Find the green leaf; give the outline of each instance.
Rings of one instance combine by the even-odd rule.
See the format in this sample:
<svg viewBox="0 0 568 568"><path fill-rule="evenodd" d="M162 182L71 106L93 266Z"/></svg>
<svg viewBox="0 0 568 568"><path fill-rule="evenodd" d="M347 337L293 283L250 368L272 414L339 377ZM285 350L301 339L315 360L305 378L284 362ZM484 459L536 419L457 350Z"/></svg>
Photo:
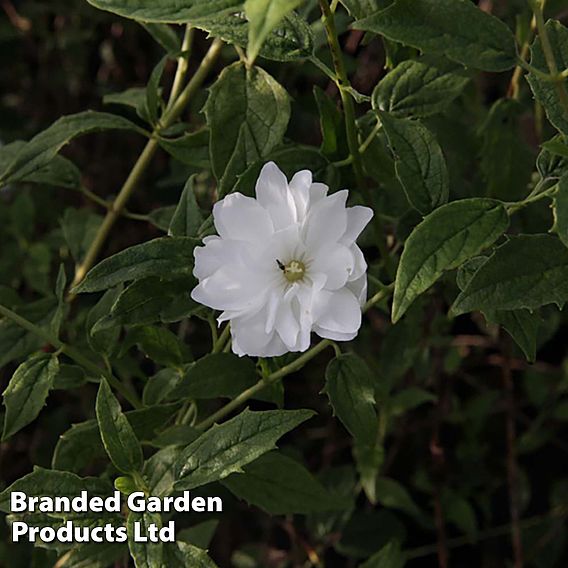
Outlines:
<svg viewBox="0 0 568 568"><path fill-rule="evenodd" d="M74 425L60 436L52 458L52 465L54 469L78 472L95 460L105 456L105 451L96 420L90 420ZM139 440L146 441L152 440L156 435L180 408L180 404L166 404L168 405L152 406L138 410L129 411L124 414Z"/></svg>
<svg viewBox="0 0 568 568"><path fill-rule="evenodd" d="M525 309L520 309L516 310L502 310L490 311L485 314L488 320L503 327L514 340L521 349L529 362L534 362L536 358L537 339L538 331L542 324L542 320L538 312L531 312Z"/></svg>
<svg viewBox="0 0 568 568"><path fill-rule="evenodd" d="M406 562L406 555L401 551L400 544L396 541L392 541L386 545L377 553L360 565L360 568L403 568Z"/></svg>
<svg viewBox="0 0 568 568"><path fill-rule="evenodd" d="M17 180L23 182L57 186L72 189L79 187L81 180L81 175L79 170L71 161L61 156L55 156L43 166L36 170ZM4 172L13 161L21 150L26 146L26 142L22 141L14 141L12 143L0 146L0 172Z"/></svg>
<svg viewBox="0 0 568 568"><path fill-rule="evenodd" d="M177 534L177 540L194 545L204 550L208 548L214 536L220 521L217 519L211 519L181 530Z"/></svg>
<svg viewBox="0 0 568 568"><path fill-rule="evenodd" d="M234 495L252 505L259 507L272 515L291 514L295 513L300 514L341 509L346 504L324 488L302 464L278 452L269 452L243 468L245 473L235 473L226 478L222 482Z"/></svg>
<svg viewBox="0 0 568 568"><path fill-rule="evenodd" d="M340 1L352 16L353 16L357 19L361 19L374 13L378 11L381 7L381 0L340 0Z"/></svg>
<svg viewBox="0 0 568 568"><path fill-rule="evenodd" d="M106 380L102 378L96 400L96 415L100 433L106 452L117 469L125 474L138 472L142 467L143 456L140 444L129 422L121 410L119 403L113 394Z"/></svg>
<svg viewBox="0 0 568 568"><path fill-rule="evenodd" d="M378 33L390 39L419 49L423 52L444 55L454 61L473 68L489 71L503 71L513 68L516 62L516 49L514 37L508 27L498 19L479 9L469 0L398 0L387 8L355 23L354 28Z"/></svg>
<svg viewBox="0 0 568 568"><path fill-rule="evenodd" d="M195 176L191 176L187 181L183 190L177 207L170 223L168 234L171 236L182 237L196 237L203 220L195 197L194 188L194 184Z"/></svg>
<svg viewBox="0 0 568 568"><path fill-rule="evenodd" d="M57 562L58 568L107 568L123 560L127 552L125 545L120 543L115 543L104 542L100 543L96 543L80 544L66 552ZM96 526L105 525L104 521Z"/></svg>
<svg viewBox="0 0 568 568"><path fill-rule="evenodd" d="M2 438L5 440L30 423L37 417L45 403L48 394L52 387L54 379L58 371L58 360L56 356L48 354L39 354L30 358L19 366L16 370L3 394L3 403L6 409Z"/></svg>
<svg viewBox="0 0 568 568"><path fill-rule="evenodd" d="M373 445L375 441L377 432L377 415L375 409L375 402L373 380L371 373L364 361L354 354L344 354L332 360L327 367L325 375L326 384L323 391L327 394L334 412L358 444L363 445Z"/></svg>
<svg viewBox="0 0 568 568"><path fill-rule="evenodd" d="M539 235L524 235L512 237L491 256L474 275L465 290L461 292L452 307L452 312L457 315L474 310L513 310L525 308L533 310L547 304L555 303L561 308L568 298L568 250L558 238L540 233Z"/></svg>
<svg viewBox="0 0 568 568"><path fill-rule="evenodd" d="M275 448L275 442L284 434L311 417L314 413L308 410L298 410L290 411L280 410L252 412L247 409L236 417L220 425L215 425L183 450L179 456L176 465L176 490L185 490L223 479L232 473L242 472L242 467L253 461L265 453Z"/></svg>
<svg viewBox="0 0 568 568"><path fill-rule="evenodd" d="M19 478L0 494L0 511L10 513L10 493L20 490L29 496L44 496L49 497L62 496L77 497L83 490L87 490L90 496L99 496L108 497L112 491L112 485L107 481L99 478L91 477L82 478L72 473L46 469L34 465L33 471Z"/></svg>
<svg viewBox="0 0 568 568"><path fill-rule="evenodd" d="M260 49L260 56L277 61L291 61L311 56L313 51L313 40L311 28L305 20L290 11L266 37ZM249 24L242 10L228 15L215 16L199 22L198 26L214 37L218 37L227 42L243 47L247 45L249 37Z"/></svg>
<svg viewBox="0 0 568 568"><path fill-rule="evenodd" d="M52 161L62 147L75 137L93 132L110 129L131 130L142 132L140 128L128 120L112 114L90 111L86 111L78 114L65 116L59 119L47 129L38 134L22 147L8 166L0 171L0 186L12 182L21 180L43 168Z"/></svg>
<svg viewBox="0 0 568 568"><path fill-rule="evenodd" d="M139 325L160 322L166 323L180 320L190 316L200 308L189 296L190 292L194 285L193 277L181 277L173 279L166 279L156 276L135 281L126 288L115 301L109 314L97 321L92 331L96 334L104 330L117 326L135 324Z"/></svg>
<svg viewBox="0 0 568 568"><path fill-rule="evenodd" d="M315 86L313 92L318 107L320 120L320 125L322 136L321 152L326 155L334 155L338 154L345 149L345 138L344 123L342 115L333 99L326 94L320 87Z"/></svg>
<svg viewBox="0 0 568 568"><path fill-rule="evenodd" d="M558 181L558 189L554 196L553 203L555 222L555 228L558 235L564 245L568 247L568 172Z"/></svg>
<svg viewBox="0 0 568 568"><path fill-rule="evenodd" d="M257 56L263 43L268 35L283 19L287 15L303 2L303 0L245 0L244 7L245 14L249 22L248 36L247 57L250 65L253 63Z"/></svg>
<svg viewBox="0 0 568 568"><path fill-rule="evenodd" d="M423 57L416 60L407 60L398 65L378 83L372 94L372 103L374 108L388 113L397 118L411 117L422 118L442 112L459 96L469 81L469 77L459 65L446 62L441 59Z"/></svg>
<svg viewBox="0 0 568 568"><path fill-rule="evenodd" d="M66 243L73 258L78 263L82 261L89 247L94 239L103 219L100 215L95 214L87 209L82 209L66 208L60 223Z"/></svg>
<svg viewBox="0 0 568 568"><path fill-rule="evenodd" d="M550 153L556 156L564 158L568 158L568 145L565 138L560 135L558 135L553 138L549 140L542 143L541 147L546 150Z"/></svg>
<svg viewBox="0 0 568 568"><path fill-rule="evenodd" d="M0 320L0 368L12 361L24 357L37 350L46 343L42 339L24 329L6 317ZM57 308L57 301L53 298L44 298L44 299L29 303L25 305L16 307L15 312L21 316L42 328L48 328L51 324L54 312Z"/></svg>
<svg viewBox="0 0 568 568"><path fill-rule="evenodd" d="M396 173L412 206L423 214L427 214L437 207L447 202L449 193L449 185L447 168L443 153L434 135L420 122L407 119L399 119L379 111L380 120L389 140L389 144L394 155Z"/></svg>
<svg viewBox="0 0 568 568"><path fill-rule="evenodd" d="M145 353L150 359L161 365L176 367L180 367L187 358L187 350L181 343L176 334L164 327L146 326L143 326L130 329L121 347L120 355L126 353L133 345L137 345L139 349Z"/></svg>
<svg viewBox="0 0 568 568"><path fill-rule="evenodd" d="M139 525L137 534L148 535L148 529L152 524L160 528L162 527L161 517L159 513L143 512L134 512L130 511L128 515L126 523L128 535L128 546L136 568L157 568L163 566L163 544L161 541L157 542L138 542L134 540L135 532L135 522Z"/></svg>
<svg viewBox="0 0 568 568"><path fill-rule="evenodd" d="M217 568L217 566L204 550L185 542L177 542L174 544L168 544L165 549L166 557L168 561L167 566L173 568L183 568L187 567L196 568Z"/></svg>
<svg viewBox="0 0 568 568"><path fill-rule="evenodd" d="M214 15L234 12L242 7L242 0L217 0L213 3L209 0L184 0L182 4L177 0L88 0L90 4L100 9L109 11L124 17L146 22L156 22L184 24L189 23L195 25L199 20Z"/></svg>
<svg viewBox="0 0 568 568"><path fill-rule="evenodd" d="M404 512L416 519L423 519L424 515L414 501L405 487L395 480L387 477L380 477L376 479L376 491L377 501L386 508L396 509Z"/></svg>
<svg viewBox="0 0 568 568"><path fill-rule="evenodd" d="M153 70L151 74L146 88L145 99L145 108L151 124L155 125L159 118L161 102L160 83L168 57L164 56Z"/></svg>
<svg viewBox="0 0 568 568"><path fill-rule="evenodd" d="M423 404L436 401L436 396L429 392L419 387L409 387L392 396L389 401L389 414L394 417L399 416Z"/></svg>
<svg viewBox="0 0 568 568"><path fill-rule="evenodd" d="M168 277L188 275L192 274L193 264L193 250L198 242L194 239L182 237L162 237L137 245L132 246L102 261L89 271L82 282L73 291L77 293L94 292L108 289L127 281L168 274Z"/></svg>
<svg viewBox="0 0 568 568"><path fill-rule="evenodd" d="M481 160L481 170L486 187L485 196L511 201L519 200L525 197L534 166L534 158L533 151L523 139L520 122L524 113L524 108L518 101L507 99L500 99L492 107L487 118L481 126L480 131L482 137Z"/></svg>
<svg viewBox="0 0 568 568"><path fill-rule="evenodd" d="M437 281L444 271L456 268L467 260L493 244L506 230L509 224L509 218L503 205L496 200L481 198L472 198L453 202L443 206L431 213L414 230L406 242L397 272L395 286L392 316L393 322L399 320L415 299Z"/></svg>
<svg viewBox="0 0 568 568"><path fill-rule="evenodd" d="M190 166L206 169L210 169L209 142L209 131L206 127L194 132L187 133L178 138L158 138L158 144L174 158L179 161Z"/></svg>
<svg viewBox="0 0 568 568"><path fill-rule="evenodd" d="M171 394L172 399L190 398L195 399L208 399L222 397L234 397L257 382L258 378L255 364L251 359L238 357L229 353L218 353L204 356L188 367L183 377Z"/></svg>
<svg viewBox="0 0 568 568"><path fill-rule="evenodd" d="M120 334L120 328L101 329L96 327L98 322L107 316L122 291L122 286L118 286L106 291L94 307L89 311L86 324L87 334L87 338L89 345L93 351L109 356L115 351Z"/></svg>
<svg viewBox="0 0 568 568"><path fill-rule="evenodd" d="M529 72L527 78L535 97L542 105L550 122L563 133L568 135L568 118L566 110L562 102L558 87L554 82L545 80L533 73ZM545 26L552 51L558 70L562 71L568 67L568 29L556 20L549 20ZM545 73L550 73L546 60L539 35L531 46L531 65ZM568 78L563 80L564 92L568 94Z"/></svg>
<svg viewBox="0 0 568 568"><path fill-rule="evenodd" d="M117 93L110 93L103 96L103 104L126 106L132 108L141 119L147 122L150 122L146 102L146 88L140 87L133 87Z"/></svg>
<svg viewBox="0 0 568 568"><path fill-rule="evenodd" d="M241 63L236 63L225 68L216 82L211 88L205 111L211 134L211 159L214 173L220 184L220 196L224 195L231 190L236 181L236 176L243 173L250 165L264 157L277 145L281 142L286 129L290 115L290 102L286 91L269 75L262 69L255 67L248 69Z"/></svg>
<svg viewBox="0 0 568 568"><path fill-rule="evenodd" d="M180 41L178 35L171 27L166 24L152 23L142 22L141 24L154 39L158 43L172 56L176 54L180 51Z"/></svg>

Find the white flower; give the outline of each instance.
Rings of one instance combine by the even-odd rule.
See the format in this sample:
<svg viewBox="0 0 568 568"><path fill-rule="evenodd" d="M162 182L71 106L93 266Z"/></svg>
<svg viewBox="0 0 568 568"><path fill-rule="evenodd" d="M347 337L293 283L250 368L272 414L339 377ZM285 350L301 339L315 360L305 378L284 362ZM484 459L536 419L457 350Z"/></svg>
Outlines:
<svg viewBox="0 0 568 568"><path fill-rule="evenodd" d="M328 186L313 181L309 170L297 172L289 182L274 162L269 162L263 167L256 184L256 200L235 192L216 203L213 209L214 222L219 235L204 238L205 247L196 247L194 275L200 282L191 294L194 300L222 313L218 321L231 321L232 350L238 355L275 356L308 349L312 330L323 338L341 341L351 340L357 335L361 322L361 308L367 294L366 261L355 241L372 217L372 209L360 206L346 208L347 189L328 195Z"/></svg>

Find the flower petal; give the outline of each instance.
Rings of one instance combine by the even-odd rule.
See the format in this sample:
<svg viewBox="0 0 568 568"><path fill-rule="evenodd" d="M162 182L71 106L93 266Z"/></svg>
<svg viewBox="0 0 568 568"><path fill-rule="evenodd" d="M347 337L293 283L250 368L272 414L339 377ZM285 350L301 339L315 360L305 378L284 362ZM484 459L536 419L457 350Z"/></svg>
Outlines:
<svg viewBox="0 0 568 568"><path fill-rule="evenodd" d="M355 265L355 261L351 250L345 246L335 243L321 247L310 265L310 270L325 274L327 278L325 285L325 290L335 290L344 286L353 272Z"/></svg>
<svg viewBox="0 0 568 568"><path fill-rule="evenodd" d="M315 256L320 248L330 243L338 242L347 229L347 215L345 205L348 193L345 189L324 198L319 201L312 207L304 223L304 237L309 252Z"/></svg>
<svg viewBox="0 0 568 568"><path fill-rule="evenodd" d="M296 222L296 208L294 200L288 187L287 178L274 162L269 162L263 166L256 184L256 193L258 202L268 213L272 221L275 230L280 230Z"/></svg>
<svg viewBox="0 0 568 568"><path fill-rule="evenodd" d="M231 320L232 349L234 353L240 356L246 355L264 357L284 355L288 350L286 346L275 332L266 333L265 329L266 315L265 310L261 310L252 317L241 317Z"/></svg>
<svg viewBox="0 0 568 568"><path fill-rule="evenodd" d="M254 199L239 193L233 193L216 203L213 208L213 214L215 226L222 239L243 240L256 244L262 243L273 234L274 228L268 212Z"/></svg>
<svg viewBox="0 0 568 568"><path fill-rule="evenodd" d="M308 170L303 170L295 173L289 184L290 192L295 202L296 214L296 219L300 221L304 219L307 211L310 195L310 188L312 184L312 173Z"/></svg>
<svg viewBox="0 0 568 568"><path fill-rule="evenodd" d="M315 320L314 331L320 336L325 338L342 340L353 338L357 333L361 324L361 307L358 300L352 292L346 288L343 288L334 292L322 291L317 298L314 310L317 315Z"/></svg>
<svg viewBox="0 0 568 568"><path fill-rule="evenodd" d="M349 245L353 244L372 218L374 213L370 208L362 206L355 206L353 207L347 208L347 228L341 240L344 244Z"/></svg>

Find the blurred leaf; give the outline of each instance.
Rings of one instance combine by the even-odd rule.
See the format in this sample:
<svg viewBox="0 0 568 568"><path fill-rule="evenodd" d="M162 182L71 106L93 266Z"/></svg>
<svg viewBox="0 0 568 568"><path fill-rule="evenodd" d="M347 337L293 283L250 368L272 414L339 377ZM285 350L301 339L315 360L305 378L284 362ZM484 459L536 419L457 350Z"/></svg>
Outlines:
<svg viewBox="0 0 568 568"><path fill-rule="evenodd" d="M416 519L423 519L424 515L414 501L405 487L395 480L387 477L380 477L376 479L376 491L377 501L382 505L387 508L397 509L407 514Z"/></svg>
<svg viewBox="0 0 568 568"><path fill-rule="evenodd" d="M250 504L260 508L272 515L280 515L296 513L305 514L317 511L326 511L340 509L345 506L344 502L326 490L302 464L278 452L269 452L243 468L244 473L234 473L221 482L236 496Z"/></svg>
<svg viewBox="0 0 568 568"><path fill-rule="evenodd" d="M389 412L391 416L396 417L402 415L411 410L423 404L428 403L435 402L438 398L431 393L419 387L409 387L397 393L390 398L389 403Z"/></svg>
<svg viewBox="0 0 568 568"><path fill-rule="evenodd" d="M164 70L165 65L168 59L165 55L152 71L146 88L145 97L145 108L152 125L156 125L160 114L160 108L163 101L161 99L160 83Z"/></svg>
<svg viewBox="0 0 568 568"><path fill-rule="evenodd" d="M321 152L326 155L336 155L346 150L345 139L344 123L341 111L337 107L335 101L330 97L319 87L315 86L313 90L314 96L318 107L322 137Z"/></svg>
<svg viewBox="0 0 568 568"><path fill-rule="evenodd" d="M360 568L402 568L405 566L406 562L405 554L401 551L399 543L396 540L386 545L377 553L360 565Z"/></svg>
<svg viewBox="0 0 568 568"><path fill-rule="evenodd" d="M407 119L399 119L382 112L378 112L383 127L389 139L389 145L394 155L396 173L404 189L410 203L423 214L428 214L434 209L447 202L449 191L448 173L443 153L434 135L424 126L420 122Z"/></svg>
<svg viewBox="0 0 568 568"><path fill-rule="evenodd" d="M39 354L30 358L18 367L3 394L3 403L6 409L3 431L2 440L6 440L36 418L44 405L49 392L52 388L54 379L58 371L58 360L56 356L48 354Z"/></svg>
<svg viewBox="0 0 568 568"><path fill-rule="evenodd" d="M77 263L81 262L94 239L102 221L102 217L86 209L66 208L60 222L64 237L73 258Z"/></svg>
<svg viewBox="0 0 568 568"><path fill-rule="evenodd" d="M503 22L478 8L468 0L397 0L391 6L355 23L354 28L374 32L395 41L415 47L427 53L440 54L464 65L488 71L504 71L512 68L516 61L516 49L514 37L507 26Z"/></svg>
<svg viewBox="0 0 568 568"><path fill-rule="evenodd" d="M281 436L312 416L314 412L306 410L281 410L252 412L247 409L234 418L220 425L216 425L203 434L180 453L176 463L176 490L185 490L223 479L232 473L241 472L243 467L275 447L275 443Z"/></svg>
<svg viewBox="0 0 568 568"><path fill-rule="evenodd" d="M137 345L139 349L145 353L150 359L161 365L179 368L188 357L186 346L181 344L177 336L171 331L165 327L147 326L148 325L130 329L121 347L120 356L127 352L133 345Z"/></svg>
<svg viewBox="0 0 568 568"><path fill-rule="evenodd" d="M89 311L86 324L87 338L89 345L93 351L109 356L116 350L117 345L120 334L120 328L118 327L107 329L101 329L96 327L97 323L108 315L112 307L122 292L122 286L119 285L106 291L94 307Z"/></svg>
<svg viewBox="0 0 568 568"><path fill-rule="evenodd" d="M191 176L186 183L183 190L179 201L169 227L168 235L179 237L196 237L199 229L203 221L195 196L194 189L194 181L195 177Z"/></svg>
<svg viewBox="0 0 568 568"><path fill-rule="evenodd" d="M394 323L401 318L415 298L425 291L447 270L455 268L493 244L506 230L510 222L505 209L501 203L492 199L473 198L453 202L443 206L431 213L414 230L406 242L397 273L395 287L392 317Z"/></svg>
<svg viewBox="0 0 568 568"><path fill-rule="evenodd" d="M236 176L243 173L250 165L264 157L277 145L281 142L290 116L290 104L288 94L273 78L260 68L254 67L248 70L242 63L236 63L224 69L216 82L211 88L205 111L211 134L211 159L214 173L220 184L220 195L223 196L231 190L236 181Z"/></svg>
<svg viewBox="0 0 568 568"><path fill-rule="evenodd" d="M536 99L542 104L551 123L564 134L568 135L568 118L556 85L551 81L546 81L533 73L529 72L527 78ZM568 29L556 20L548 20L545 26L552 53L559 71L568 68ZM545 73L550 73L546 60L539 35L531 45L531 65ZM564 91L567 92L568 86L568 79L564 79Z"/></svg>
<svg viewBox="0 0 568 568"><path fill-rule="evenodd" d="M398 118L408 117L421 118L444 111L455 98L459 96L469 81L468 77L460 66L440 59L422 57L416 60L407 60L398 65L381 80L374 89L372 96L373 107L378 110L387 112L391 115Z"/></svg>
<svg viewBox="0 0 568 568"><path fill-rule="evenodd" d="M165 549L166 557L168 561L167 566L173 568L183 568L187 567L196 568L217 568L217 566L204 550L185 542L177 542L174 544L168 544Z"/></svg>
<svg viewBox="0 0 568 568"><path fill-rule="evenodd" d="M100 384L96 402L96 414L100 433L106 452L117 469L126 474L138 472L142 468L143 456L140 444L129 422L121 410L119 403L113 394L106 380L102 379Z"/></svg>
<svg viewBox="0 0 568 568"><path fill-rule="evenodd" d="M561 177L558 183L558 189L554 196L553 202L556 232L563 243L568 247L568 172Z"/></svg>
<svg viewBox="0 0 568 568"><path fill-rule="evenodd" d="M204 550L208 548L215 533L220 521L217 519L210 519L212 520L205 521L191 527L185 528L178 532L176 536L178 541L193 545Z"/></svg>
<svg viewBox="0 0 568 568"><path fill-rule="evenodd" d="M141 24L154 39L158 43L167 51L169 55L174 55L179 52L181 47L179 38L175 31L169 26L165 24L141 22Z"/></svg>
<svg viewBox="0 0 568 568"><path fill-rule="evenodd" d="M77 293L94 292L108 289L127 281L168 274L169 277L187 275L191 274L193 266L193 250L198 241L194 239L183 237L163 237L132 246L102 261L89 271L82 282L73 290Z"/></svg>
<svg viewBox="0 0 568 568"><path fill-rule="evenodd" d="M562 307L568 298L568 250L559 239L552 236L544 235L524 235L512 237L491 256L474 275L466 289L462 291L452 306L453 313L457 315L474 310L486 311L495 309L512 310L524 308L532 310L544 305L554 303Z"/></svg>

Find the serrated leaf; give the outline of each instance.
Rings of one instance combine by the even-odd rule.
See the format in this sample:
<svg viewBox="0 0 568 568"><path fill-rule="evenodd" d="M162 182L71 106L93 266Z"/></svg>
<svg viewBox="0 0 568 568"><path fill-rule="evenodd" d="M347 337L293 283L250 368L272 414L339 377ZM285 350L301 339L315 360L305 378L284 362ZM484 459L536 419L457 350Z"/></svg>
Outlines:
<svg viewBox="0 0 568 568"><path fill-rule="evenodd" d="M78 472L95 460L104 456L105 452L96 420L90 420L74 425L60 436L52 458L52 465L54 469ZM148 441L154 438L156 434L173 416L180 406L179 404L166 404L168 405L152 406L137 410L129 411L124 414L139 440Z"/></svg>
<svg viewBox="0 0 568 568"><path fill-rule="evenodd" d="M521 349L529 362L534 362L536 358L537 338L538 332L543 320L538 312L531 312L526 309L519 309L517 310L502 310L490 311L485 314L488 320L503 327L509 334Z"/></svg>
<svg viewBox="0 0 568 568"><path fill-rule="evenodd" d="M106 452L117 469L125 474L137 472L142 468L143 458L141 446L129 422L122 412L118 401L113 394L107 382L104 378L100 384L96 402L96 415L100 433Z"/></svg>
<svg viewBox="0 0 568 568"><path fill-rule="evenodd" d="M247 409L236 417L220 425L215 426L203 434L180 453L176 465L176 490L192 489L213 481L218 481L233 473L238 473L246 465L275 447L275 443L280 437L312 416L314 412L307 410L286 411L282 410L252 412Z"/></svg>
<svg viewBox="0 0 568 568"><path fill-rule="evenodd" d="M489 258L474 275L465 290L461 292L452 307L452 312L457 315L474 310L513 310L525 308L533 310L547 304L555 303L561 307L568 299L568 250L558 238L544 234L537 235L524 235L512 237Z"/></svg>
<svg viewBox="0 0 568 568"><path fill-rule="evenodd" d="M56 356L48 354L39 354L30 358L19 366L16 370L3 394L3 403L6 409L3 431L2 440L7 439L36 418L44 405L58 370L58 360Z"/></svg>
<svg viewBox="0 0 568 568"><path fill-rule="evenodd" d="M397 0L387 8L355 23L354 28L378 33L390 39L419 49L423 52L444 55L452 60L472 68L488 71L504 71L512 68L516 61L516 47L513 35L505 23L478 8L469 0Z"/></svg>
<svg viewBox="0 0 568 568"><path fill-rule="evenodd" d="M211 88L205 111L211 135L211 160L214 173L221 186L220 195L224 195L231 190L236 181L236 176L243 173L250 165L264 157L282 140L290 115L290 102L286 91L269 75L262 69L255 67L248 69L241 63L236 63L224 69L216 82Z"/></svg>
<svg viewBox="0 0 568 568"><path fill-rule="evenodd" d="M553 203L555 222L555 228L558 235L564 245L568 247L568 173L562 176L558 183L558 189L554 196Z"/></svg>
<svg viewBox="0 0 568 568"><path fill-rule="evenodd" d="M201 19L217 14L229 13L242 6L242 0L217 0L213 3L209 0L184 0L183 5L177 0L122 0L88 0L90 4L100 9L109 11L124 17L146 22L156 22L184 24L188 23L195 24Z"/></svg>
<svg viewBox="0 0 568 568"><path fill-rule="evenodd" d="M165 551L168 562L167 566L173 568L183 568L187 567L196 568L217 568L217 566L204 550L185 542L175 542L177 543L167 545Z"/></svg>
<svg viewBox="0 0 568 568"><path fill-rule="evenodd" d="M48 128L38 134L22 147L11 162L0 173L0 186L12 182L21 180L43 168L52 161L62 147L75 137L93 132L110 129L141 131L135 124L124 118L112 114L90 111L87 111L73 115L65 116L59 119Z"/></svg>
<svg viewBox="0 0 568 568"><path fill-rule="evenodd" d="M158 322L169 322L178 321L189 316L201 307L189 297L190 292L194 285L193 277L182 277L174 279L166 279L156 276L133 281L118 297L112 306L110 313L96 323L93 329L93 334L116 326L136 324L140 325Z"/></svg>
<svg viewBox="0 0 568 568"><path fill-rule="evenodd" d="M469 81L468 77L461 66L436 59L423 57L419 59L405 61L399 64L378 83L372 94L372 102L375 109L387 112L397 118L409 117L422 118L444 111L461 93Z"/></svg>
<svg viewBox="0 0 568 568"><path fill-rule="evenodd" d="M449 193L448 173L444 156L435 136L420 122L407 119L397 119L387 113L378 111L381 122L389 140L389 145L394 155L396 174L404 189L410 203L423 214L427 214L437 207L447 202Z"/></svg>
<svg viewBox="0 0 568 568"><path fill-rule="evenodd" d="M32 472L19 478L0 494L0 511L10 513L10 493L20 490L30 496L44 496L49 497L62 496L77 497L83 490L87 490L90 496L101 496L108 497L112 491L112 485L107 481L99 478L91 477L82 478L72 473L47 469L35 466Z"/></svg>
<svg viewBox="0 0 568 568"><path fill-rule="evenodd" d="M506 230L509 224L509 218L503 205L496 200L481 198L472 198L453 202L439 208L426 217L414 230L406 242L397 272L395 286L392 316L393 323L400 319L415 299L437 281L444 271L456 268L467 260L493 244Z"/></svg>
<svg viewBox="0 0 568 568"><path fill-rule="evenodd" d="M191 176L186 182L176 209L170 223L168 232L170 236L185 237L196 237L203 220L195 197L194 188L194 182L195 176Z"/></svg>
<svg viewBox="0 0 568 568"><path fill-rule="evenodd" d="M558 86L554 82L545 80L533 73L528 72L527 79L536 99L542 104L548 118L553 125L564 134L568 136L568 118L565 107L560 95ZM556 20L549 20L545 26L552 51L558 70L562 71L568 67L568 29ZM545 73L550 73L546 60L539 35L531 46L531 65ZM563 82L566 101L568 101L568 77Z"/></svg>
<svg viewBox="0 0 568 568"><path fill-rule="evenodd" d="M208 399L222 397L234 397L257 382L258 378L255 364L251 359L238 357L229 353L219 353L215 354L208 354L189 366L171 394L172 399L190 398L195 399Z"/></svg>
<svg viewBox="0 0 568 568"><path fill-rule="evenodd" d="M302 3L303 0L245 0L244 7L245 14L249 22L248 31L247 57L250 65L255 60L260 50L263 43L268 35L283 19L286 16Z"/></svg>
<svg viewBox="0 0 568 568"><path fill-rule="evenodd" d="M185 164L199 168L210 169L209 142L210 137L208 128L203 128L195 132L186 133L178 138L158 138L159 145L171 155L175 159Z"/></svg>
<svg viewBox="0 0 568 568"><path fill-rule="evenodd" d="M373 445L376 439L377 429L377 415L375 409L375 399L372 374L364 361L354 354L344 354L332 360L326 370L325 377L326 381L324 391L328 396L335 414L343 424L358 444L363 445Z"/></svg>
<svg viewBox="0 0 568 568"><path fill-rule="evenodd" d="M245 472L230 475L222 482L234 495L252 505L259 507L272 515L291 514L306 514L314 512L336 510L346 506L343 502L324 488L302 464L278 452L269 452L243 468Z"/></svg>
<svg viewBox="0 0 568 568"><path fill-rule="evenodd" d="M135 532L135 522L139 525L137 534L148 535L148 529L152 524L160 528L162 527L161 517L159 513L143 512L135 512L129 511L126 523L128 536L128 546L136 568L157 568L163 566L163 544L161 541L157 542L142 542L134 540Z"/></svg>
<svg viewBox="0 0 568 568"><path fill-rule="evenodd" d="M97 324L101 319L107 317L117 299L122 292L122 285L117 287L107 290L96 304L91 309L88 314L86 324L87 338L89 345L93 351L109 356L116 349L118 340L120 335L120 328L118 327L107 329L96 328Z"/></svg>
<svg viewBox="0 0 568 568"><path fill-rule="evenodd" d="M132 246L102 261L89 271L82 282L73 291L77 293L95 292L108 289L127 281L167 274L171 277L176 276L191 275L193 267L193 249L199 241L184 237L162 237L137 245Z"/></svg>

